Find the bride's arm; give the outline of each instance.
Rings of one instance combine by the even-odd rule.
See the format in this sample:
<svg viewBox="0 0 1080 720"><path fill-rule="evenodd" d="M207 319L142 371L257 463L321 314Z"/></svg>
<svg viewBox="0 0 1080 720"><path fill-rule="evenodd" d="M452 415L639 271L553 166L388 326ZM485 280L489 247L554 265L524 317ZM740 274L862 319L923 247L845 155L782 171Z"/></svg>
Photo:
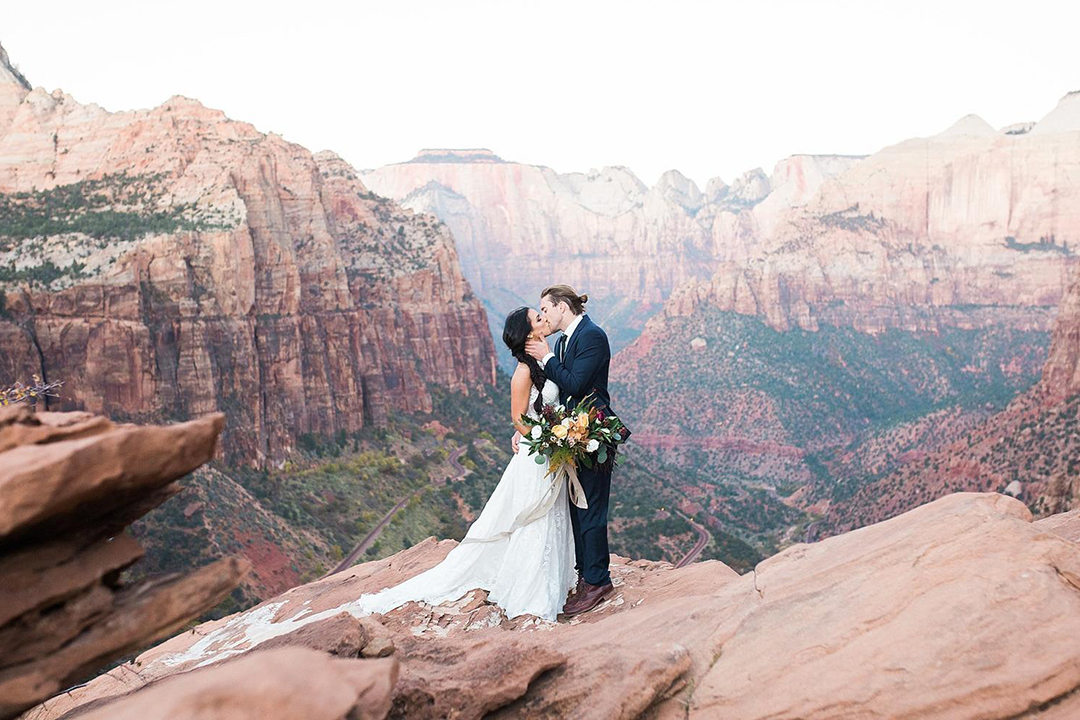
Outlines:
<svg viewBox="0 0 1080 720"><path fill-rule="evenodd" d="M512 419L515 429L523 436L527 435L530 430L520 423L521 416L527 412L532 382L528 367L523 364L519 364L511 380L511 411Z"/></svg>

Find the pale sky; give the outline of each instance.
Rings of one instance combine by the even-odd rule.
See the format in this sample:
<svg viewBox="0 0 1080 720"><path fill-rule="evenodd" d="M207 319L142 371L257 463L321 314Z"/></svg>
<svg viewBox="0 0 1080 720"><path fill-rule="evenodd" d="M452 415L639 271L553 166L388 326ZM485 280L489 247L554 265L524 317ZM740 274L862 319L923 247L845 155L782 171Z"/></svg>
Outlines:
<svg viewBox="0 0 1080 720"><path fill-rule="evenodd" d="M770 172L776 161L794 153L866 154L909 137L935 134L970 112L997 126L1043 117L1067 91L1080 89L1076 34L1080 25L1079 2L839 1L637 2L387 1L139 2L63 0L49 3L7 3L0 28L0 42L31 83L115 110L151 107L178 93L315 150L333 149L359 169L407 160L423 147L487 147L509 160L546 165L563 172L625 164L650 186L665 169L677 168L700 184L717 174L727 181L758 165Z"/></svg>

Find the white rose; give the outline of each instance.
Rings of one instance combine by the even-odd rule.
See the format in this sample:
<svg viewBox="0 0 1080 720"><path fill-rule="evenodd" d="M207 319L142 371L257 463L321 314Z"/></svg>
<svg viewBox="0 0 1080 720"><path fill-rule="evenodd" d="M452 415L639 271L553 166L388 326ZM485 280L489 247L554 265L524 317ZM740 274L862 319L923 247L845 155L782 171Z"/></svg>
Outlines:
<svg viewBox="0 0 1080 720"><path fill-rule="evenodd" d="M571 425L571 419L569 418L565 418L561 423L563 426L569 428Z"/></svg>
<svg viewBox="0 0 1080 720"><path fill-rule="evenodd" d="M586 447L587 452L591 453L597 451L600 445L598 440L594 439L590 439Z"/></svg>
<svg viewBox="0 0 1080 720"><path fill-rule="evenodd" d="M542 435L542 428L538 425L534 425L530 433L531 437L535 439L539 439Z"/></svg>

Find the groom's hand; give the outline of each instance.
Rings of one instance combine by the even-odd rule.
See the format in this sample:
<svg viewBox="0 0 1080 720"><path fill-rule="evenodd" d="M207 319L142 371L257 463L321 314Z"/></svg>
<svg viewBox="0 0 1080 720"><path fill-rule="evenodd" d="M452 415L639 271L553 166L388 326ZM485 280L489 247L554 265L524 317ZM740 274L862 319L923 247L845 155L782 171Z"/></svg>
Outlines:
<svg viewBox="0 0 1080 720"><path fill-rule="evenodd" d="M538 361L542 360L550 351L546 338L537 340L528 340L525 347L526 353Z"/></svg>

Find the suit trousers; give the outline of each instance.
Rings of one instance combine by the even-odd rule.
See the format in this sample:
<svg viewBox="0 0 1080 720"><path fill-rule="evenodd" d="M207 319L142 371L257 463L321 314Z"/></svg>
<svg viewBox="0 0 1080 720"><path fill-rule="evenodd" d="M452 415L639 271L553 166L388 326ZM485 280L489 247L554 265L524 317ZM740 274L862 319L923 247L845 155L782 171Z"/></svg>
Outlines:
<svg viewBox="0 0 1080 720"><path fill-rule="evenodd" d="M588 505L586 510L570 504L571 522L575 544L576 568L588 583L595 585L604 585L610 582L608 536L607 532L608 510L612 469L591 469L579 466L578 474Z"/></svg>

